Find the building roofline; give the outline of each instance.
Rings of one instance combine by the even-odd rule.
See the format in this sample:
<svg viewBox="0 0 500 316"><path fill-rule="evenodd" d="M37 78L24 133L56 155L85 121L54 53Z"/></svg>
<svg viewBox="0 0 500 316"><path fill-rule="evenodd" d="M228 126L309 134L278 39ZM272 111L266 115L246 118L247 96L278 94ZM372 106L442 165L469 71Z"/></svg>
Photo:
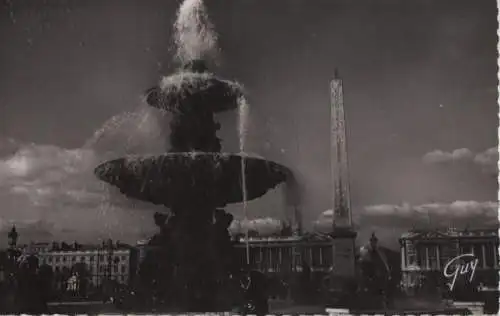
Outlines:
<svg viewBox="0 0 500 316"><path fill-rule="evenodd" d="M439 235L444 238L473 238L498 237L498 230L494 229L484 228L478 228L474 229L464 229L460 230L452 229L454 230L438 229L417 229L411 230L402 234L399 238L400 241L405 240L414 239L418 239L424 237L429 234L434 234Z"/></svg>

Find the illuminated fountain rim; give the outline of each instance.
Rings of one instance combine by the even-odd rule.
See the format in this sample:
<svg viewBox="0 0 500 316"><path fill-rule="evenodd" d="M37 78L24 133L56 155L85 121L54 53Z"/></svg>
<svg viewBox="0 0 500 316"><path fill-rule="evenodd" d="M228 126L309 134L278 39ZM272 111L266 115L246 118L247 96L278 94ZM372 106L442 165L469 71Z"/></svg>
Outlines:
<svg viewBox="0 0 500 316"><path fill-rule="evenodd" d="M205 103L199 106L208 107L215 113L236 109L238 106L238 100L244 93L242 86L236 82L222 79L211 73L207 72L202 72L182 71L163 78L159 86L152 87L146 91L145 96L146 102L151 106L164 110L171 111L175 111L186 107L190 98L201 98Z"/></svg>
<svg viewBox="0 0 500 316"><path fill-rule="evenodd" d="M172 208L190 204L193 198L198 194L209 196L214 207L223 207L229 204L243 202L241 162L243 157L245 161L245 177L247 194L246 199L248 201L261 197L269 190L293 177L292 171L283 165L252 155L229 153L215 153L193 152L191 153L167 153L162 155L146 156L129 156L105 162L96 167L94 172L99 179L117 187L122 193L129 197Z"/></svg>

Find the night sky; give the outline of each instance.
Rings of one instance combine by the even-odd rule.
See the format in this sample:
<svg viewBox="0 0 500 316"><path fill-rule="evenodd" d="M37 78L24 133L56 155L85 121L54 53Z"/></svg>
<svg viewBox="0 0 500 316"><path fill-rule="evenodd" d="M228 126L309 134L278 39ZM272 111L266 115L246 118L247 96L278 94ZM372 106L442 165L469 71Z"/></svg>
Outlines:
<svg viewBox="0 0 500 316"><path fill-rule="evenodd" d="M304 190L303 209L305 227L328 227L330 202L329 111L329 83L336 67L344 81L353 211L362 243L373 230L385 244L393 245L402 232L412 227L438 226L451 221L457 226L485 227L496 223L497 209L497 13L495 1L435 0L402 1L390 0L291 0L269 1L262 0L218 1L206 1L207 11L219 36L220 53L215 71L226 78L238 80L246 87L251 108L248 150L288 166L298 173ZM159 0L52 0L4 0L0 9L0 228L4 232L15 222L21 229L21 239L75 239L93 241L107 236L131 242L155 232L151 212L160 208L126 200L93 178L92 168L106 157L164 151L164 129L156 112L141 107L141 94L177 67L172 61L172 27L179 1ZM276 189L259 200L250 202L249 211L254 218L283 218L282 192ZM218 117L223 126L220 133L225 151L238 151L237 113L224 113ZM228 208L241 217L241 204ZM260 225L274 225L272 220L260 219Z"/></svg>

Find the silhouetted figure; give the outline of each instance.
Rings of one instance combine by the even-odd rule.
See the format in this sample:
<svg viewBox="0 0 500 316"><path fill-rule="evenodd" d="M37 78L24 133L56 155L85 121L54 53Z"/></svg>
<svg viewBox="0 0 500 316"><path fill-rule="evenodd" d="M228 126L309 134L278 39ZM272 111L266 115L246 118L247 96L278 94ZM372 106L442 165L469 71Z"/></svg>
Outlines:
<svg viewBox="0 0 500 316"><path fill-rule="evenodd" d="M292 226L289 223L283 222L282 225L280 232L280 236L285 237L285 236L287 237L292 236L293 232Z"/></svg>
<svg viewBox="0 0 500 316"><path fill-rule="evenodd" d="M0 314L11 314L15 312L15 307L14 296L16 288L15 280L10 276L13 271L12 266L7 252L2 251L0 254Z"/></svg>
<svg viewBox="0 0 500 316"><path fill-rule="evenodd" d="M52 285L54 281L54 274L51 267L49 265L45 264L39 267L38 272L38 278L40 283L41 289L41 293L44 297L43 301L47 302L51 299L53 294L52 289Z"/></svg>
<svg viewBox="0 0 500 316"><path fill-rule="evenodd" d="M82 262L79 262L72 266L72 271L76 276L77 289L75 294L80 297L86 297L87 295L87 288L90 275L88 268L86 264Z"/></svg>
<svg viewBox="0 0 500 316"><path fill-rule="evenodd" d="M158 294L158 284L156 279L159 273L158 261L152 253L147 253L140 265L138 274L139 278L139 294L140 300L144 300L143 303L147 305L153 304L155 298Z"/></svg>
<svg viewBox="0 0 500 316"><path fill-rule="evenodd" d="M14 225L11 230L8 234L8 240L9 248L13 249L14 248L17 246L17 242L19 237L19 235L17 232L15 225Z"/></svg>
<svg viewBox="0 0 500 316"><path fill-rule="evenodd" d="M361 277L361 288L363 293L367 294L369 299L375 299L376 302L382 302L383 306L387 306L388 302L387 291L390 278L390 271L384 254L378 249L378 239L373 232L368 246L364 246L360 251Z"/></svg>
<svg viewBox="0 0 500 316"><path fill-rule="evenodd" d="M48 313L47 303L42 282L38 274L38 259L34 256L29 256L19 264L20 265L17 277L18 281L18 295L19 313L36 314Z"/></svg>
<svg viewBox="0 0 500 316"><path fill-rule="evenodd" d="M310 267L308 263L304 260L302 262L302 271L300 275L299 282L301 289L299 292L301 293L301 297L299 299L304 302L309 300L311 295L311 274L312 272Z"/></svg>
<svg viewBox="0 0 500 316"><path fill-rule="evenodd" d="M228 230L230 225L234 218L233 215L230 214L221 209L216 209L214 214L215 222L213 226L214 242L214 246L218 255L216 257L218 261L218 265L222 268L225 273L229 273L232 267L232 263L234 258L234 251L230 235Z"/></svg>
<svg viewBox="0 0 500 316"><path fill-rule="evenodd" d="M176 253L175 224L177 220L175 215L157 212L154 215L154 224L160 228L160 232L153 236L149 242L147 247L152 247L152 250L147 252L142 262L140 263L138 277L139 277L137 299L147 304L151 304L153 309L162 306L176 304L181 304L180 293L175 274L175 268L179 263L178 256Z"/></svg>
<svg viewBox="0 0 500 316"><path fill-rule="evenodd" d="M161 228L164 226L169 216L163 213L157 212L154 214L154 219L155 225Z"/></svg>
<svg viewBox="0 0 500 316"><path fill-rule="evenodd" d="M244 315L265 315L269 313L268 298L268 290L269 282L266 276L261 272L253 270L247 271L240 277L240 288L242 292L242 306L240 312Z"/></svg>

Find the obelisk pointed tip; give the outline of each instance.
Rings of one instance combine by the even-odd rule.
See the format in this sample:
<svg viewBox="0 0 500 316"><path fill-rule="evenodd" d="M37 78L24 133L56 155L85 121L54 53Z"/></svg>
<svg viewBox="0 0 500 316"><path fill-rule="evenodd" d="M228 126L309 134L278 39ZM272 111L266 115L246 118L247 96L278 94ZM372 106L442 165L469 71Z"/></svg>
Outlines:
<svg viewBox="0 0 500 316"><path fill-rule="evenodd" d="M335 68L334 70L334 74L333 79L340 79L339 72L338 73L338 68Z"/></svg>

